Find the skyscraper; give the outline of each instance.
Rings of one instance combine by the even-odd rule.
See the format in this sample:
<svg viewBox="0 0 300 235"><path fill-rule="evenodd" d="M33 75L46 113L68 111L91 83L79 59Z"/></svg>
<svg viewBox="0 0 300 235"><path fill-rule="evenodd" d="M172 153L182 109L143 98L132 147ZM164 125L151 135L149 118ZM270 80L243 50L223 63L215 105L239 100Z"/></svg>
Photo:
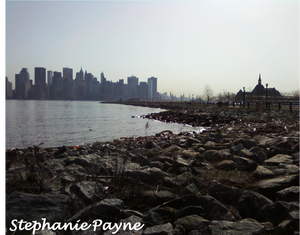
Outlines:
<svg viewBox="0 0 300 235"><path fill-rule="evenodd" d="M29 78L29 74L27 70L27 68L22 68L22 69L19 74L16 74L15 77L15 84L16 94L16 98L25 99L28 97L28 91L30 90L31 86L30 80Z"/></svg>
<svg viewBox="0 0 300 235"><path fill-rule="evenodd" d="M63 77L68 79L69 80L73 80L73 69L69 68L63 68Z"/></svg>
<svg viewBox="0 0 300 235"><path fill-rule="evenodd" d="M35 85L41 85L46 83L46 69L42 67L35 67Z"/></svg>
<svg viewBox="0 0 300 235"><path fill-rule="evenodd" d="M127 78L128 90L128 94L129 98L137 98L138 94L138 81L139 79L137 77L133 76Z"/></svg>
<svg viewBox="0 0 300 235"><path fill-rule="evenodd" d="M149 78L148 79L148 92L149 100L158 100L157 87L157 78L153 77Z"/></svg>

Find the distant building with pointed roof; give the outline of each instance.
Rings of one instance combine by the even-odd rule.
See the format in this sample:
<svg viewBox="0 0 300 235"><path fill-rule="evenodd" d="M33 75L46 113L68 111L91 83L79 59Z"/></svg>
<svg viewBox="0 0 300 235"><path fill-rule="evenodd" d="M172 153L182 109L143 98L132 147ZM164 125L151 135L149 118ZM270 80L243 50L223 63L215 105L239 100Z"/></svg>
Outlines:
<svg viewBox="0 0 300 235"><path fill-rule="evenodd" d="M245 100L262 100L266 98L266 94L269 100L271 100L278 99L282 97L279 91L278 91L274 88L268 88L268 84L266 84L267 89L262 85L261 74L259 74L258 84L257 84L251 92L245 92ZM236 94L235 100L238 101L242 101L243 99L244 92L242 90L238 90L240 91Z"/></svg>

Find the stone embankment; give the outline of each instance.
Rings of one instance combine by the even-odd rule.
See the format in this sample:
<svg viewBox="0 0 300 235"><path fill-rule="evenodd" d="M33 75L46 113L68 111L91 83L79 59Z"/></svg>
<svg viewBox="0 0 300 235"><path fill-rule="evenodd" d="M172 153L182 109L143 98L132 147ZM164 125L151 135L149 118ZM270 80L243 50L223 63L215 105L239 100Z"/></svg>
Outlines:
<svg viewBox="0 0 300 235"><path fill-rule="evenodd" d="M193 110L172 110L146 116L158 120L184 123L209 127L203 133L186 133L174 134L170 131L164 131L155 135L136 138L123 138L107 142L97 142L80 146L66 146L51 148L30 147L26 149L11 149L6 151L6 219L7 233L14 233L9 231L13 219L32 221L39 221L45 217L50 223L61 222L90 222L97 219L113 223L118 222L141 223L145 226L139 230L119 230L117 234L163 235L172 234L176 235L225 234L238 235L299 234L299 112L247 112L240 110L225 111L220 109ZM99 229L95 231L90 230L66 231L40 231L35 234L70 234L74 235L93 234L111 235L114 231ZM32 234L22 230L13 234Z"/></svg>

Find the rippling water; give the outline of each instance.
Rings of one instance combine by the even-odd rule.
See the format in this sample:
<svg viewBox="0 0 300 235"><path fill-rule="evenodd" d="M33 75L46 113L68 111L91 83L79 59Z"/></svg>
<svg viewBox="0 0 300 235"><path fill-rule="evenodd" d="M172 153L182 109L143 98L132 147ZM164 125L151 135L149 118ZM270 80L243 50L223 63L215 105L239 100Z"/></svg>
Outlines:
<svg viewBox="0 0 300 235"><path fill-rule="evenodd" d="M189 126L172 123L165 123L153 120L138 118L132 118L132 116L139 116L162 111L161 109L132 106L113 104L102 104L96 101L55 101L23 100L6 100L6 148L14 148L12 147L24 148L44 142L43 147L55 147L65 145L79 145L85 143L91 143L97 141L108 141L124 137L135 137L149 135L153 135L164 130L171 130L176 133L183 131L198 131L201 129ZM145 126L148 121L149 127L148 131L146 132Z"/></svg>

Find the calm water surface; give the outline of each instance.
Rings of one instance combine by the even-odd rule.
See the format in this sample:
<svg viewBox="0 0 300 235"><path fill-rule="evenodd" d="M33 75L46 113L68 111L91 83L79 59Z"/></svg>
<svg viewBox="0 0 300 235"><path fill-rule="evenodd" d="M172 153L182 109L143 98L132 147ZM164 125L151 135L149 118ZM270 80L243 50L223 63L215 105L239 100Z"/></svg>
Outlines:
<svg viewBox="0 0 300 235"><path fill-rule="evenodd" d="M102 104L96 101L50 101L28 100L6 100L6 148L14 148L12 147L24 148L44 142L43 147L56 147L65 145L69 146L95 142L96 141L109 141L123 137L135 137L149 135L153 135L164 130L171 130L176 133L183 131L200 131L200 128L195 128L185 125L165 123L153 120L138 118L131 118L135 116L145 115L149 113L156 113L162 111L161 109L113 104ZM145 126L148 121L150 127L146 133Z"/></svg>

